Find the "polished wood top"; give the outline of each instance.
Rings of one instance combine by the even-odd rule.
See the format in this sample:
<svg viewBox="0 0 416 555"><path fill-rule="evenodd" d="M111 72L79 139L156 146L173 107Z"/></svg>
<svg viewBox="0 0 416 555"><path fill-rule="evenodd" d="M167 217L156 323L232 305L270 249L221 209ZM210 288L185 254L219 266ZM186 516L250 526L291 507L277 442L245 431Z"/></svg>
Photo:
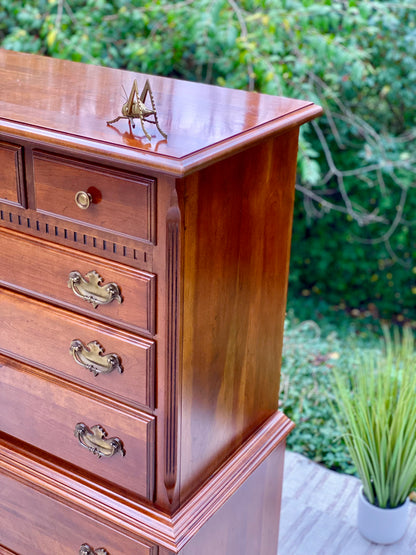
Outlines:
<svg viewBox="0 0 416 555"><path fill-rule="evenodd" d="M9 51L0 50L0 131L17 134L36 140L113 156L178 175L185 175L215 159L224 157L267 136L279 134L292 127L302 124L320 114L322 109L309 102L141 74ZM121 107L125 100L123 89L129 93L135 78L141 91L148 76L153 93L161 128L169 135L166 141L158 132L155 125L145 124L147 130L152 136L151 143L145 138L138 119L134 130L130 130L128 121L123 119L111 126L105 123L121 114ZM145 104L150 105L149 96Z"/></svg>

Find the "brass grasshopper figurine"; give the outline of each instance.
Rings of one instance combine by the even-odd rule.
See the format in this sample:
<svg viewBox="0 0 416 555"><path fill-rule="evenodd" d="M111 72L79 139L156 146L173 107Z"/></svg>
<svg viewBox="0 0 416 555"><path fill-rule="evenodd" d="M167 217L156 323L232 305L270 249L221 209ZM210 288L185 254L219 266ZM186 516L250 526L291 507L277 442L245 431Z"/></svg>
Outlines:
<svg viewBox="0 0 416 555"><path fill-rule="evenodd" d="M107 121L107 126L115 123L121 119L127 119L134 129L135 126L134 119L140 119L142 130L150 142L151 137L144 127L144 122L152 123L156 125L157 129L164 138L167 139L167 134L162 131L159 125L155 103L148 79L146 80L141 96L139 94L137 82L135 79L129 96L127 102L124 103L121 110L122 114L111 121ZM149 92L152 108L150 110L145 104L146 97ZM152 115L154 119L149 119Z"/></svg>

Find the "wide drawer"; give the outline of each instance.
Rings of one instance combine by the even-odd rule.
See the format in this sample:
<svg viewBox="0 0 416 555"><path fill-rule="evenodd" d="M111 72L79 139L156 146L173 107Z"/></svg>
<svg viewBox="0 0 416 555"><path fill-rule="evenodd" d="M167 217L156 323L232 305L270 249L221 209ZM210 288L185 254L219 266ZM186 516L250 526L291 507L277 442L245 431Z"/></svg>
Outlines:
<svg viewBox="0 0 416 555"><path fill-rule="evenodd" d="M64 219L84 224L95 229L112 232L151 243L155 243L155 219L156 183L154 179L140 176L127 172L116 171L106 167L90 164L40 151L34 151L33 156L34 178L36 209L40 212Z"/></svg>
<svg viewBox="0 0 416 555"><path fill-rule="evenodd" d="M13 205L25 205L25 193L23 175L22 150L20 146L0 141L0 200Z"/></svg>
<svg viewBox="0 0 416 555"><path fill-rule="evenodd" d="M92 549L105 548L109 555L156 555L157 547L133 539L56 500L20 482L16 481L7 475L0 473L0 520L1 524L0 537L0 554L3 548L20 555L45 555L46 553L64 555L79 555L81 545L88 544Z"/></svg>
<svg viewBox="0 0 416 555"><path fill-rule="evenodd" d="M16 232L2 228L0 232L0 251L3 262L0 266L0 284L22 291L64 307L69 308L103 321L118 324L127 329L141 333L155 334L155 276L151 274L64 247ZM95 289L107 304L98 304L94 309L94 304L88 298L89 292L82 288L82 281L94 285L95 278ZM112 295L112 290L108 289L109 284L116 284L120 295ZM70 276L80 276L81 285L77 285ZM102 277L102 282L98 283L97 275Z"/></svg>
<svg viewBox="0 0 416 555"><path fill-rule="evenodd" d="M142 497L152 499L154 486L154 417L132 409L128 412L122 411L116 403L105 402L99 398L91 397L80 387L76 387L43 372L7 359L1 355L0 360L0 387L1 431L32 445L66 461L91 474L98 483L112 483L114 487L122 487ZM103 431L108 435L102 438Z"/></svg>
<svg viewBox="0 0 416 555"><path fill-rule="evenodd" d="M61 375L111 397L133 404L139 404L154 408L154 342L100 323L96 321L1 288L0 290L0 352L56 374Z"/></svg>

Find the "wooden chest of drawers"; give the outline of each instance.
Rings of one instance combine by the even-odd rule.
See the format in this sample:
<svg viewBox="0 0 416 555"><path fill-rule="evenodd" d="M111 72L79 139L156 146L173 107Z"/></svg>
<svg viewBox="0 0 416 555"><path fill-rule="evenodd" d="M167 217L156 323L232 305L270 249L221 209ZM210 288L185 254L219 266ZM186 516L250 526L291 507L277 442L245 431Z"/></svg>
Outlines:
<svg viewBox="0 0 416 555"><path fill-rule="evenodd" d="M279 372L285 308L299 126L320 114L320 108L310 103L154 77L150 78L162 130L168 134L167 141L150 122L145 124L152 141L126 120L106 126L120 111L119 100L122 87L130 89L135 78L143 87L145 76L0 50L0 337L0 552L28 555L55 553L173 555L276 555L284 448L292 424L278 409Z"/></svg>

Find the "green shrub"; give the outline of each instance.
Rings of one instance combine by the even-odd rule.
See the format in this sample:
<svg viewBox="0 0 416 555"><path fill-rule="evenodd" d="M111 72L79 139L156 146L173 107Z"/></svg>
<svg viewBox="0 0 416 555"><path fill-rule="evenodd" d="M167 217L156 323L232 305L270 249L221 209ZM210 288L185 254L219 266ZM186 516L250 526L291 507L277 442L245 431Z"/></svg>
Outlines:
<svg viewBox="0 0 416 555"><path fill-rule="evenodd" d="M414 217L415 209L416 114L414 104L416 89L416 11L413 5L396 0L385 2L362 0L202 0L158 1L118 0L0 0L0 42L3 47L127 69L256 90L271 94L308 98L324 106L325 116L301 130L291 276L291 294L325 296L331 304L343 304L352 309L362 309L372 303L380 316L416 319L416 248Z"/></svg>
<svg viewBox="0 0 416 555"><path fill-rule="evenodd" d="M333 367L344 368L349 352L335 332L330 332L326 335L322 334L320 327L314 321L306 321L295 324L292 319L286 321L285 330L281 377L280 407L286 415L294 421L296 426L287 439L288 448L326 466L331 469L353 474L354 469L341 435L334 419L328 399L334 399L330 386Z"/></svg>

